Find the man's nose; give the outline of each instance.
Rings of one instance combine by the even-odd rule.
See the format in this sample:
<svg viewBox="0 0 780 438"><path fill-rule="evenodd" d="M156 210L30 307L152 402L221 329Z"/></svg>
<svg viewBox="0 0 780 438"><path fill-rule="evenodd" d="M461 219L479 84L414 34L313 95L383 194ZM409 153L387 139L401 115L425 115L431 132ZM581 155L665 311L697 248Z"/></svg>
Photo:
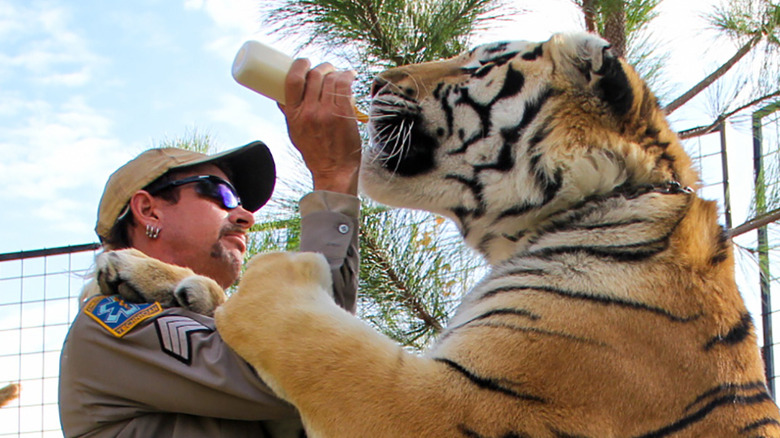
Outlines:
<svg viewBox="0 0 780 438"><path fill-rule="evenodd" d="M249 229L255 222L253 214L247 210L242 207L244 206L238 206L230 211L229 216L230 222L239 226L245 229Z"/></svg>

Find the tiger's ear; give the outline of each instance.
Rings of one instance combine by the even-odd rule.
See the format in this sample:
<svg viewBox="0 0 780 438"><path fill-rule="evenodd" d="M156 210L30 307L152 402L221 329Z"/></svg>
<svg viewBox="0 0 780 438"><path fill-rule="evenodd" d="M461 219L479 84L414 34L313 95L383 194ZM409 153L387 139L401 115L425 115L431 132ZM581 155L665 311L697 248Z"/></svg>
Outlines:
<svg viewBox="0 0 780 438"><path fill-rule="evenodd" d="M633 89L625 70L626 64L613 55L608 46L601 50L598 67L593 62L593 78L595 82L592 86L594 93L608 105L615 115L621 116L626 114L632 107L634 99Z"/></svg>
<svg viewBox="0 0 780 438"><path fill-rule="evenodd" d="M633 105L633 92L628 77L624 71L625 65L610 50L610 46L607 41L596 35L588 33L577 33L575 34L555 34L550 41L554 61L574 85L587 88L598 98L605 102L614 113L619 116L627 113Z"/></svg>
<svg viewBox="0 0 780 438"><path fill-rule="evenodd" d="M579 69L587 74L594 73L598 74L604 66L605 59L613 55L608 51L610 46L608 42L592 34L580 34L573 37L575 41L576 51L576 59L574 60L578 65Z"/></svg>
<svg viewBox="0 0 780 438"><path fill-rule="evenodd" d="M630 110L633 103L633 92L627 75L625 71L626 65L622 62L612 53L608 42L592 34L585 34L578 39L577 51L581 69L595 95L605 102L616 115L624 115Z"/></svg>

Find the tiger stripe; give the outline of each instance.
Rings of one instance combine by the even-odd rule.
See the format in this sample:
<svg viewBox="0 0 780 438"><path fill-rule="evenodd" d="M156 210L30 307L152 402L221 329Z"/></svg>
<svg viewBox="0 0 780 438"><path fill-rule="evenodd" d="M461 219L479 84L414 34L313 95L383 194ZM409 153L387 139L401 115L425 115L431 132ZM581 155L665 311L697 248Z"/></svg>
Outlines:
<svg viewBox="0 0 780 438"><path fill-rule="evenodd" d="M444 358L434 358L435 361L442 363L463 376L474 384L479 388L495 392L525 401L541 403L545 403L544 399L535 395L519 392L512 389L501 383L504 379L498 379L482 377L467 369L462 365L452 360ZM515 387L520 384L514 383Z"/></svg>

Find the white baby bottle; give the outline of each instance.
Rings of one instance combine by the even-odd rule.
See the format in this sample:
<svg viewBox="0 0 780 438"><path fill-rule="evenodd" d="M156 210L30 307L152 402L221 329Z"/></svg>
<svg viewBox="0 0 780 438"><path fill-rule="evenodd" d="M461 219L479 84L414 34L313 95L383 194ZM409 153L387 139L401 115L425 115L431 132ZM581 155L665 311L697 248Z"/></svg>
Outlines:
<svg viewBox="0 0 780 438"><path fill-rule="evenodd" d="M236 55L232 68L232 75L238 83L254 91L283 104L285 103L285 91L284 84L286 76L293 62L293 58L265 44L251 40L244 43ZM358 119L363 122L368 121L368 116L362 113L355 107L355 113Z"/></svg>

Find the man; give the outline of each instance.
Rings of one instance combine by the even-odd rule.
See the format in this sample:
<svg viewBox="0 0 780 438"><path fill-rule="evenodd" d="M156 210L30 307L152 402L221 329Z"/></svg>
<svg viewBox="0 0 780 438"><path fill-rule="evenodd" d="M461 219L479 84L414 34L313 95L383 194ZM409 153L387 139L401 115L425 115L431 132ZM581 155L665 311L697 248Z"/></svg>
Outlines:
<svg viewBox="0 0 780 438"><path fill-rule="evenodd" d="M132 304L113 296L96 296L87 301L71 327L61 356L60 411L64 436L135 437L270 437L272 425L290 421L299 426L294 408L274 396L251 368L222 341L211 318L178 307L163 309L157 304ZM192 269L227 288L237 280L246 248L246 232L254 223L253 213L271 197L275 177L272 157L263 143L257 142L212 157L175 149L147 151L115 172L108 181L99 208L96 231L107 249L135 248L155 258ZM301 200L302 229L301 250L322 252L331 264L337 301L347 309L354 312L357 275L357 177L360 159L360 139L354 118L351 99L352 72L337 72L327 63L310 70L308 60L296 60L288 74L285 87L287 105L282 107L292 142L301 153L313 179L314 191Z"/></svg>

